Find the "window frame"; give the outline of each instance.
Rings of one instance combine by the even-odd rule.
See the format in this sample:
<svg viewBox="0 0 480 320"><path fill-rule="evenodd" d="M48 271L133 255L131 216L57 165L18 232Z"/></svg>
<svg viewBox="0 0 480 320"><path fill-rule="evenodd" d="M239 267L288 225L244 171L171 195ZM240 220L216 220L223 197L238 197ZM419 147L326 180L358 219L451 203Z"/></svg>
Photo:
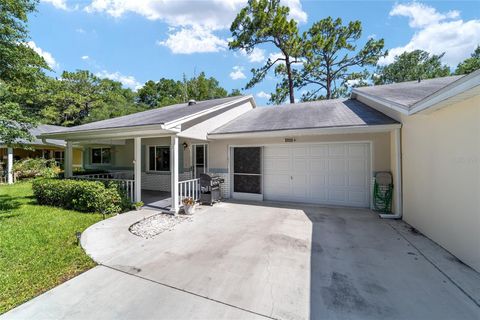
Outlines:
<svg viewBox="0 0 480 320"><path fill-rule="evenodd" d="M91 158L90 159L90 163L93 165L111 165L112 155L111 147L92 147L91 150L90 154ZM94 162L93 159L93 153L95 149L99 149L100 151L100 162ZM109 158L109 162L104 162L103 155L103 150L105 149L109 149L110 156Z"/></svg>
<svg viewBox="0 0 480 320"><path fill-rule="evenodd" d="M169 145L147 145L146 148L146 166L145 170L146 172L157 173L166 173L171 172L171 146ZM150 170L150 148L155 148L155 159L156 157L157 153L157 148L162 148L167 149L169 154L168 159L168 170L157 170L157 164L155 160L154 165L154 170Z"/></svg>

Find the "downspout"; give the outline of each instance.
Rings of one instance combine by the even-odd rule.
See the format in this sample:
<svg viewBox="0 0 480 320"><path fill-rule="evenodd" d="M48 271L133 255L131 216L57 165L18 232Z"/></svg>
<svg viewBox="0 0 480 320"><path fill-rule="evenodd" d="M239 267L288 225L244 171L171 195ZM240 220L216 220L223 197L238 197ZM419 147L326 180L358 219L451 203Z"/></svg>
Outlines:
<svg viewBox="0 0 480 320"><path fill-rule="evenodd" d="M379 217L386 219L401 219L403 214L403 205L402 207L403 202L402 183L402 164L401 141L401 128L397 128L392 132L394 133L395 149L396 163L395 170L396 180L396 185L394 186L394 190L396 198L395 205L395 214L380 214Z"/></svg>

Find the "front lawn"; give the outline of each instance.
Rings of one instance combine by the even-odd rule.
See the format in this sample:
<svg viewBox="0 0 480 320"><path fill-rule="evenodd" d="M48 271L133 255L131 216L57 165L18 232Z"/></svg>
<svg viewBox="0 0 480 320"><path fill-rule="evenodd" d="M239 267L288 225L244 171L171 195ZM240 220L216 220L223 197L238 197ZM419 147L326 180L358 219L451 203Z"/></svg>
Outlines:
<svg viewBox="0 0 480 320"><path fill-rule="evenodd" d="M0 314L40 294L96 265L84 252L77 242L75 232L83 231L89 226L101 220L103 215L98 214L84 213L52 207L37 205L32 192L31 183L23 182L11 186L1 185L0 190Z"/></svg>

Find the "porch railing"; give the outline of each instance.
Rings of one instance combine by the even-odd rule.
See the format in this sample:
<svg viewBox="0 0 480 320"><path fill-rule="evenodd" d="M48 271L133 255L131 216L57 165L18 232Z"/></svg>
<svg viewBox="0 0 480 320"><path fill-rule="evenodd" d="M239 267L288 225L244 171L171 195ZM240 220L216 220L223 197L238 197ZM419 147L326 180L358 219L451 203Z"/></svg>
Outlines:
<svg viewBox="0 0 480 320"><path fill-rule="evenodd" d="M125 193L131 202L135 202L135 198L134 191L135 182L133 179L129 179L115 178L122 176L119 174L123 174L125 177L125 173L104 173L100 174L77 175L72 177L72 179L85 180L101 181L110 182L114 182L119 185L119 186Z"/></svg>
<svg viewBox="0 0 480 320"><path fill-rule="evenodd" d="M179 189L179 204L180 208L183 204L182 201L186 198L191 198L196 202L199 200L200 196L200 179L196 178L198 179L193 179L181 181L178 183Z"/></svg>

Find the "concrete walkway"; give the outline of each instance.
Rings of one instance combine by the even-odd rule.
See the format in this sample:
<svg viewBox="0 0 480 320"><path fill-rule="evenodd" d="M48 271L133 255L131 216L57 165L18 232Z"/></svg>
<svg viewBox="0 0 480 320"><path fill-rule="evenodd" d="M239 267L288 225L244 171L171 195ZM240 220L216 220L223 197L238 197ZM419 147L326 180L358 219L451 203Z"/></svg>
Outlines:
<svg viewBox="0 0 480 320"><path fill-rule="evenodd" d="M199 210L191 221L184 222L152 239L143 239L128 233L128 227L133 223L158 212L147 210L125 214L98 223L84 232L82 242L84 249L101 265L14 309L0 318L5 319L147 319L158 318L181 319L248 319L252 318L299 319L480 319L480 275L464 265L428 239L412 231L402 222L381 220L370 211L350 209L265 203L221 203L211 208Z"/></svg>

